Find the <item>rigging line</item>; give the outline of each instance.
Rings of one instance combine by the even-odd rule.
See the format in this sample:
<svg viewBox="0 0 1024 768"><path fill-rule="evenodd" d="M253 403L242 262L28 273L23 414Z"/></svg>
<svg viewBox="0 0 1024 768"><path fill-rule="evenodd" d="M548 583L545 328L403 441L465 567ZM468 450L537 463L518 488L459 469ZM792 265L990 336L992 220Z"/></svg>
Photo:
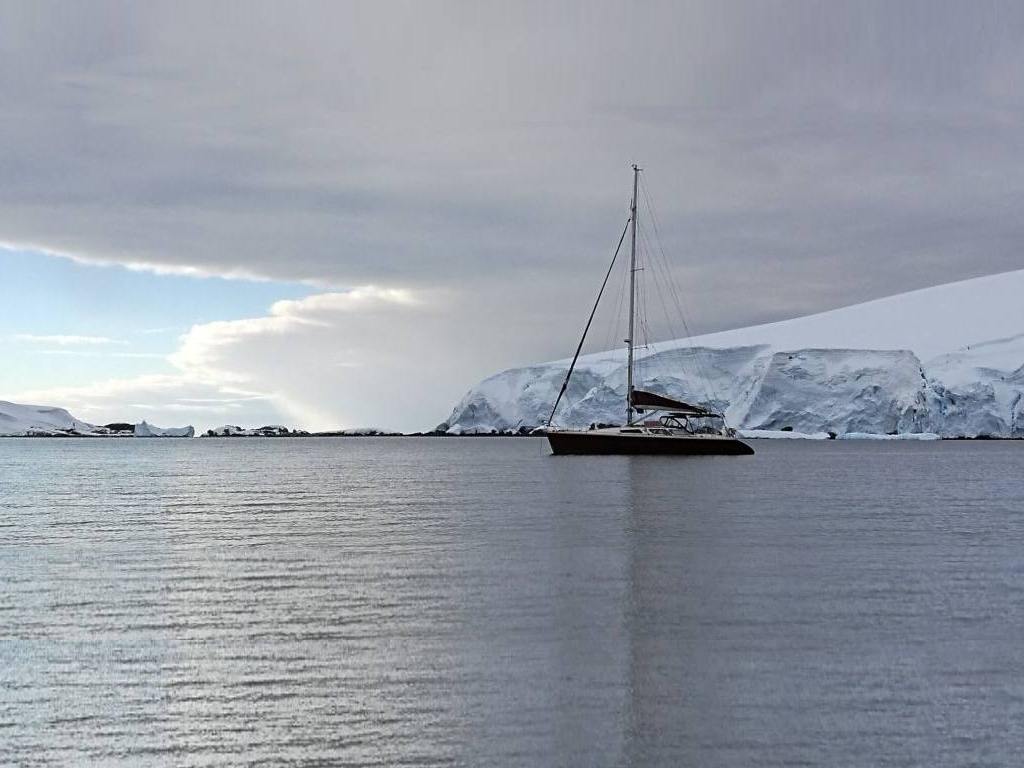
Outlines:
<svg viewBox="0 0 1024 768"><path fill-rule="evenodd" d="M672 275L667 256L664 251L657 228L657 217L650 196L645 191L645 202L655 227L655 233L666 274L666 283L689 339L692 335L679 299L679 290ZM706 358L706 348L694 346L691 341L689 348L693 359L697 366L698 374L704 389L705 395L710 402L718 402L720 398L712 379L707 370L713 367Z"/></svg>
<svg viewBox="0 0 1024 768"><path fill-rule="evenodd" d="M653 234L662 258L666 272L667 284L685 330L688 338L693 335L688 323L680 300L678 287L672 273L667 255L664 250L656 215L649 194L644 187L644 198L653 226Z"/></svg>
<svg viewBox="0 0 1024 768"><path fill-rule="evenodd" d="M645 202L652 221L654 239L657 244L662 261L666 282L666 286L672 297L687 337L693 336L680 302L678 287L675 282L667 255L664 250L662 243L655 213L648 194L645 188Z"/></svg>
<svg viewBox="0 0 1024 768"><path fill-rule="evenodd" d="M651 331L648 312L649 306L649 285L650 281L645 279L641 284L640 294L641 302L641 311L640 318L643 345L644 349L644 362L646 368L647 358L652 354L652 346L654 342L654 336Z"/></svg>
<svg viewBox="0 0 1024 768"><path fill-rule="evenodd" d="M646 275L641 275L637 281L637 316L638 334L643 353L635 362L639 376L634 378L634 386L639 379L642 388L644 380L649 373L650 367L648 360L651 350L650 346L652 339L648 317L648 285L650 281ZM637 250L638 256L638 272L645 272L650 264L649 255L644 246L644 228L642 224L638 228L639 241Z"/></svg>
<svg viewBox="0 0 1024 768"><path fill-rule="evenodd" d="M647 299L648 290L645 284L650 283L654 285L654 292L658 297L662 296L662 285L658 278L660 267L655 258L651 258L646 262L649 266L651 271L651 279L644 284L644 299ZM646 227L641 227L640 232L640 238L646 249L656 256L654 249L650 247L650 241L647 237L647 231ZM650 324L646 304L644 310L644 322L647 329L647 333L650 334ZM656 343L652 334L650 335L649 340L651 346L656 350ZM670 330L675 331L671 327L670 322Z"/></svg>
<svg viewBox="0 0 1024 768"><path fill-rule="evenodd" d="M629 226L629 221L627 221L600 289L578 345L557 398L553 406L546 425L550 427L557 407L567 388L571 376L581 351L601 298L608 281L625 237Z"/></svg>
<svg viewBox="0 0 1024 768"><path fill-rule="evenodd" d="M713 386L697 350L691 346L687 348L677 347L666 349L667 359L665 364L671 369L673 357L677 365L685 369L688 361L696 367L694 379L682 379L686 383L687 397L696 397L701 404L712 404L717 398ZM652 260L655 277L654 283L658 299L667 325L671 334L670 338L677 339L683 335L677 330L660 282L665 281L666 290L670 290L671 282L667 264L663 265L656 260Z"/></svg>
<svg viewBox="0 0 1024 768"><path fill-rule="evenodd" d="M665 282L666 290L670 289L671 282L667 266L655 259L651 261L654 272L654 284L656 292L671 339L678 339L683 335L676 326L662 287L662 282ZM705 397L707 396L707 384L703 379L707 378L701 369L700 360L695 360L698 367L697 375L701 380L701 388ZM694 390L693 394L699 397L702 396ZM670 351L674 352L682 351L677 348ZM646 232L642 232L646 241Z"/></svg>
<svg viewBox="0 0 1024 768"><path fill-rule="evenodd" d="M635 282L634 299L633 303L634 311L634 320L632 337L634 370L633 375L633 384L635 388L638 381L642 381L643 373L642 354L641 349L643 345L644 332L643 325L643 294L644 282L642 278L642 262L643 256L638 223L637 225L636 241Z"/></svg>
<svg viewBox="0 0 1024 768"><path fill-rule="evenodd" d="M696 374L706 402L716 402L719 398L708 370L711 367L706 359L703 348L697 347L690 342L687 346L692 360L696 367ZM679 298L679 289L675 283L667 257L659 240L658 244L661 255L661 262L658 267L663 270L667 290L671 297L684 328L687 340L692 338L692 334Z"/></svg>
<svg viewBox="0 0 1024 768"><path fill-rule="evenodd" d="M662 285L663 281L668 286L668 280L664 269L657 259L657 255L650 243L647 228L641 228L641 235L646 247L656 256L649 261L652 271L650 282L655 286L653 294L658 300L670 339L676 339L682 336L674 323ZM676 350L662 348L664 347L657 342L651 341L652 356L656 356L664 352L668 353ZM666 364L663 359L656 368L660 370Z"/></svg>
<svg viewBox="0 0 1024 768"><path fill-rule="evenodd" d="M618 341L621 331L619 321L623 316L626 292L628 282L626 272L620 272L614 279L613 290L615 295L614 306L614 312L606 319L603 346L599 347L600 351L612 351L614 357L614 351L619 350Z"/></svg>
<svg viewBox="0 0 1024 768"><path fill-rule="evenodd" d="M667 275L662 281L662 269L657 261L652 261L655 274L655 278L654 283L657 296L664 316L670 339L676 339L681 337L682 335L677 328L669 311L661 285L663 281L667 284Z"/></svg>
<svg viewBox="0 0 1024 768"><path fill-rule="evenodd" d="M655 211L645 184L642 188L645 203L651 219L654 231L654 235L663 260L668 278L668 287L678 312L688 339L692 339L692 334L679 298L679 291L671 272L666 254L663 247ZM704 382L707 394L717 401L719 397L710 377L707 373L707 368L712 367L705 359L705 350L694 346L691 341L689 346L700 371L700 375Z"/></svg>
<svg viewBox="0 0 1024 768"><path fill-rule="evenodd" d="M680 335L676 328L668 308L668 304L666 300L662 289L661 268L657 261L652 259L651 263L653 268L653 282L655 289L655 293L657 297L663 313L670 338L679 338ZM641 230L641 234L643 235L646 243L647 239L645 230ZM656 355L659 351L655 345Z"/></svg>

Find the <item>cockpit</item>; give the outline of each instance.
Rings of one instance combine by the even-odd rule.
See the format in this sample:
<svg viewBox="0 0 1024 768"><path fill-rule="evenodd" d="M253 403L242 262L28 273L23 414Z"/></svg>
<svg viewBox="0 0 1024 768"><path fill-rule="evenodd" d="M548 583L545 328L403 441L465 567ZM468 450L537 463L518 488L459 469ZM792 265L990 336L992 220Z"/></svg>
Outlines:
<svg viewBox="0 0 1024 768"><path fill-rule="evenodd" d="M682 431L688 434L697 435L701 434L720 435L730 435L731 431L727 426L723 417L718 414L708 412L703 414L671 413L663 415L655 422L649 424L649 430L653 433L663 430L667 433L671 431Z"/></svg>

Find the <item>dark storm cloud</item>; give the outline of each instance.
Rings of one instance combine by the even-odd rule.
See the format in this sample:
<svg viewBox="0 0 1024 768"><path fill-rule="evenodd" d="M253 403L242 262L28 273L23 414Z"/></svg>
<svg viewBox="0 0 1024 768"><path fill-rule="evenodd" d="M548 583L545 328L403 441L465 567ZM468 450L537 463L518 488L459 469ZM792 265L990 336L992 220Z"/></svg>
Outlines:
<svg viewBox="0 0 1024 768"><path fill-rule="evenodd" d="M81 258L350 286L362 284L461 288L510 298L496 322L574 329L625 213L630 161L645 165L666 245L686 275L701 274L706 289L689 295L699 331L771 319L1022 265L1024 175L1022 12L1015 4L869 3L516 4L500 3L246 3L9 4L0 9L0 242L32 245ZM565 333L530 336L508 362L562 353Z"/></svg>

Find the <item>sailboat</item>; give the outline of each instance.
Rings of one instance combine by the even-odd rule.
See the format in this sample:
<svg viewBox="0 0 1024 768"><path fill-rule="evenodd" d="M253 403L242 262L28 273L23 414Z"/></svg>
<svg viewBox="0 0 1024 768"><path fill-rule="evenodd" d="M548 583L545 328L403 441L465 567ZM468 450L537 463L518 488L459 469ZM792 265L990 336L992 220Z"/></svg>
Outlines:
<svg viewBox="0 0 1024 768"><path fill-rule="evenodd" d="M641 169L633 164L633 183L630 215L559 393L547 422L546 433L553 455L577 454L631 455L644 454L675 455L750 455L755 453L750 446L737 438L735 430L726 425L724 415L704 406L689 403L634 387L635 365L637 242L637 196ZM555 414L568 385L627 231L630 235L629 303L626 400L624 426L593 427L587 430L559 429L553 425Z"/></svg>

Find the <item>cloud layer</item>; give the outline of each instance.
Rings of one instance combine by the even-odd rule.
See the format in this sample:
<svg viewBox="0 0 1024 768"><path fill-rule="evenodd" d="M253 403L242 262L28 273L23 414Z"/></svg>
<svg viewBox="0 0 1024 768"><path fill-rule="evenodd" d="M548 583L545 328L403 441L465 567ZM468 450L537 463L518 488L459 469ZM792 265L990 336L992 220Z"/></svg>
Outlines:
<svg viewBox="0 0 1024 768"><path fill-rule="evenodd" d="M13 338L17 341L46 346L56 345L60 347L77 346L91 346L124 345L125 341L99 336L69 335L54 334L48 335L26 334L15 334Z"/></svg>
<svg viewBox="0 0 1024 768"><path fill-rule="evenodd" d="M494 306L485 295L466 305L457 316L446 310L453 298L442 291L414 291L366 286L347 291L316 294L303 299L276 302L265 316L197 324L180 338L177 351L169 357L176 373L111 379L84 386L60 386L16 393L15 399L22 402L60 403L87 421L143 420L172 425L187 422L204 429L224 423L284 423L309 429L372 426L410 431L431 428L444 416L444 409L467 389L466 372L473 381L501 365L508 350L523 342L512 328L496 336L486 329Z"/></svg>

